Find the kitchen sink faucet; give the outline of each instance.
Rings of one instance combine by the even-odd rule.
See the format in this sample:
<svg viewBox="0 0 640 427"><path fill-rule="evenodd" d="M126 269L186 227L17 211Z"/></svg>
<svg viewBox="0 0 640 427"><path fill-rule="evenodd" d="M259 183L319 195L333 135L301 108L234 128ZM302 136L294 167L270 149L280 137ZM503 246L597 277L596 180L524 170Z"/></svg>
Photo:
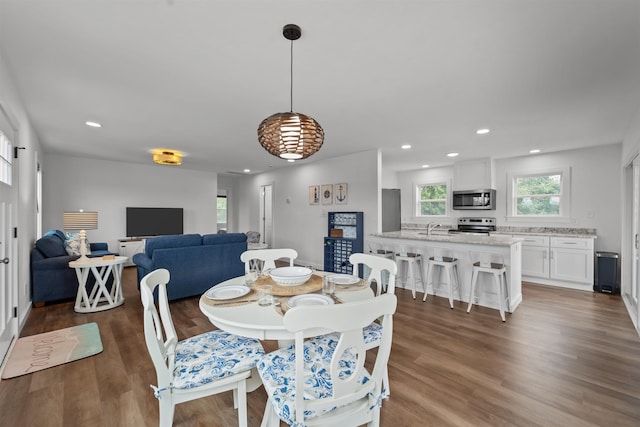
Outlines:
<svg viewBox="0 0 640 427"><path fill-rule="evenodd" d="M427 224L427 235L429 236L431 235L433 230L441 226L441 224L433 222L431 222Z"/></svg>

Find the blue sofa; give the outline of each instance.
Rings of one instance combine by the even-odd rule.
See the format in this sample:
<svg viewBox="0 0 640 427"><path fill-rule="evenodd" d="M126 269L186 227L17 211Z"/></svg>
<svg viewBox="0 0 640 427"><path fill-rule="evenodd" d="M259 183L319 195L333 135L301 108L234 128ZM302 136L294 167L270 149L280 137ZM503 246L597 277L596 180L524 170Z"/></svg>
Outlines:
<svg viewBox="0 0 640 427"><path fill-rule="evenodd" d="M141 279L150 272L160 268L168 269L172 277L167 287L168 300L174 300L203 294L206 290L219 283L231 278L244 275L244 264L240 259L240 254L247 250L247 236L243 233L228 233L224 234L210 234L206 235L194 234L163 236L147 239L144 252L133 255L133 262L137 265L138 288Z"/></svg>
<svg viewBox="0 0 640 427"><path fill-rule="evenodd" d="M52 230L45 233L42 238L36 241L30 257L30 266L32 301L34 306L40 306L47 302L73 298L77 296L78 283L75 269L68 267L69 262L78 259L80 255L69 255L65 248L66 235L61 230ZM116 253L109 252L107 243L90 243L91 257L98 257ZM89 290L96 281L91 274L86 284Z"/></svg>

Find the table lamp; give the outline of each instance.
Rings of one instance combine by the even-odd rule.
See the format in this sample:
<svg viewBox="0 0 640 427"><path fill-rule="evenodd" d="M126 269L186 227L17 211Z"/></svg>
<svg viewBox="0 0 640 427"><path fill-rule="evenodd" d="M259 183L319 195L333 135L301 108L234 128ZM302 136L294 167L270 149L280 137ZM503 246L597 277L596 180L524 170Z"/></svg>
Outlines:
<svg viewBox="0 0 640 427"><path fill-rule="evenodd" d="M84 261L88 260L86 253L86 229L98 229L98 213L80 210L78 211L64 212L63 217L64 230L79 230L80 244L80 255L79 261Z"/></svg>

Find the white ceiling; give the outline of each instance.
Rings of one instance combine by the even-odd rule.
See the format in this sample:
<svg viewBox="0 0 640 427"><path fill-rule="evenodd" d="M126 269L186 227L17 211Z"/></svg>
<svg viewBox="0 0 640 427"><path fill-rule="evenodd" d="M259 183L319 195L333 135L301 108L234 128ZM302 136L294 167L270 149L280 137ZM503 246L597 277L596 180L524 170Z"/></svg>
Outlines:
<svg viewBox="0 0 640 427"><path fill-rule="evenodd" d="M322 150L302 163L375 148L382 149L384 166L395 170L418 169L423 163L435 166L452 163L445 153L459 151L458 160L526 155L533 147L545 152L620 142L640 106L640 0L425 0L415 1L333 0L250 1L235 0L0 0L0 51L46 152L150 164L149 150L157 146L183 150L187 154L182 167L220 172L262 171L291 165L265 152L257 143L256 127L268 115L289 110L290 43L280 33L286 23L301 25L303 37L294 43L293 110L313 116L326 130ZM480 126L494 130L484 137L474 134ZM84 125L86 119L103 123L99 130ZM406 142L414 147L407 152L399 148Z"/></svg>

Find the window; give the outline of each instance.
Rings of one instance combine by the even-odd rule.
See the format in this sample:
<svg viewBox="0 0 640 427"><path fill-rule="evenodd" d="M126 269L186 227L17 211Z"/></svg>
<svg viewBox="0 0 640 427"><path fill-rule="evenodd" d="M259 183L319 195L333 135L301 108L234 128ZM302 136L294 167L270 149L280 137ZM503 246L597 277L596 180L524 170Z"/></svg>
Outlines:
<svg viewBox="0 0 640 427"><path fill-rule="evenodd" d="M226 230L227 226L227 196L217 196L217 220L218 230Z"/></svg>
<svg viewBox="0 0 640 427"><path fill-rule="evenodd" d="M435 184L421 184L416 186L416 216L420 217L427 216L442 216L446 215L447 209L447 185L442 183L437 183Z"/></svg>
<svg viewBox="0 0 640 427"><path fill-rule="evenodd" d="M520 217L556 218L568 216L569 208L569 169L563 169L532 173L521 174L511 174L511 184L512 188L510 205L512 217Z"/></svg>
<svg viewBox="0 0 640 427"><path fill-rule="evenodd" d="M12 185L12 146L11 142L4 133L0 130L0 181L8 185Z"/></svg>

